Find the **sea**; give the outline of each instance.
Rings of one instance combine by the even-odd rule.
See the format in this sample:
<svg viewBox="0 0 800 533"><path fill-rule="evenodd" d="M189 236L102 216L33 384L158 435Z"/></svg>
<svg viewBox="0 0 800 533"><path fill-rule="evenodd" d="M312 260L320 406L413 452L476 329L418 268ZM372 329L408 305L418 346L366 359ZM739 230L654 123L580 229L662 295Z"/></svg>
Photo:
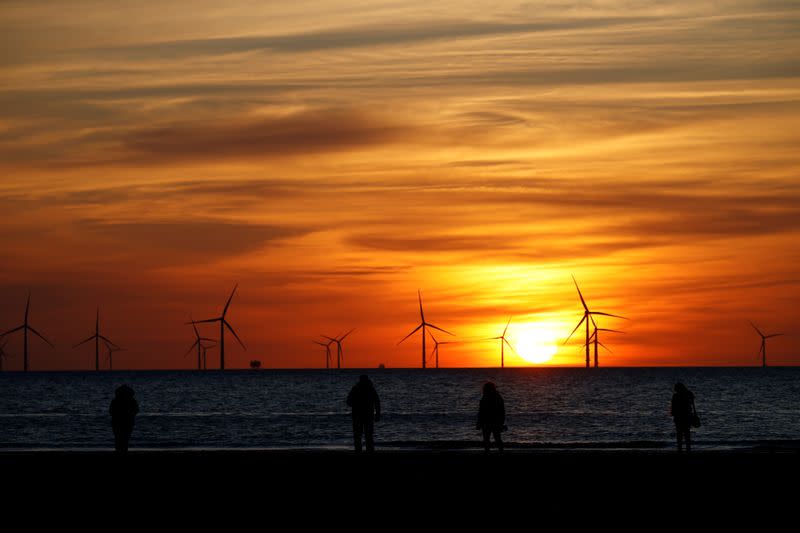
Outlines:
<svg viewBox="0 0 800 533"><path fill-rule="evenodd" d="M380 396L383 415L375 430L376 449L479 449L481 436L475 425L482 384L488 380L495 382L506 403L508 430L502 435L509 448L674 450L676 433L668 411L674 383L683 381L694 394L702 426L693 432L696 449L737 449L800 444L800 368L579 368L288 370L56 372L0 372L0 450L110 450L114 446L108 410L115 388L124 383L134 388L140 408L130 445L133 450L187 450L352 449L352 431L346 396L361 374L368 374Z"/></svg>

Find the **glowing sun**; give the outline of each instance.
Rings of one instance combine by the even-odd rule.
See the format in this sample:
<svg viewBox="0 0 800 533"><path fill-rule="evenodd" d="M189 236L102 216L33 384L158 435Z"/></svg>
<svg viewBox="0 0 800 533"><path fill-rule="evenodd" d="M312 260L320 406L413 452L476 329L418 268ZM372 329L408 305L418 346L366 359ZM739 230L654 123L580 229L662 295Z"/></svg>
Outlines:
<svg viewBox="0 0 800 533"><path fill-rule="evenodd" d="M549 325L543 324L527 324L517 329L516 340L514 347L519 355L525 360L530 363L541 364L549 361L557 353L557 337Z"/></svg>

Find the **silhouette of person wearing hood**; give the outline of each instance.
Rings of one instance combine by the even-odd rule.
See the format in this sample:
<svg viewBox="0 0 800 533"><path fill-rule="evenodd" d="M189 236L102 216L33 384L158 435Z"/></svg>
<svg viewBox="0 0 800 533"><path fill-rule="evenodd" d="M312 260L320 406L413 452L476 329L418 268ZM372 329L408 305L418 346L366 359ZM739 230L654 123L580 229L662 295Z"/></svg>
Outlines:
<svg viewBox="0 0 800 533"><path fill-rule="evenodd" d="M682 452L683 442L685 439L686 449L687 453L691 452L691 443L690 428L692 415L696 413L694 406L694 394L682 383L679 382L674 385L674 392L671 402L671 414L673 418L676 429L678 452Z"/></svg>
<svg viewBox="0 0 800 533"><path fill-rule="evenodd" d="M110 408L111 422L115 440L115 451L118 453L126 453L134 424L135 416L139 411L139 407L135 398L133 389L126 385L121 385L115 391L115 396L111 403Z"/></svg>
<svg viewBox="0 0 800 533"><path fill-rule="evenodd" d="M482 392L482 397L479 404L478 420L476 429L482 430L484 449L487 454L490 449L490 435L494 435L495 442L500 452L503 453L503 444L501 436L501 432L507 429L505 425L505 412L504 401L493 382L488 381L483 385Z"/></svg>
<svg viewBox="0 0 800 533"><path fill-rule="evenodd" d="M358 382L352 388L347 397L346 404L352 408L353 438L356 453L362 453L362 433L365 441L367 453L372 453L374 449L373 431L374 427L373 422L379 422L381 411L379 398L372 383L366 375L361 375Z"/></svg>

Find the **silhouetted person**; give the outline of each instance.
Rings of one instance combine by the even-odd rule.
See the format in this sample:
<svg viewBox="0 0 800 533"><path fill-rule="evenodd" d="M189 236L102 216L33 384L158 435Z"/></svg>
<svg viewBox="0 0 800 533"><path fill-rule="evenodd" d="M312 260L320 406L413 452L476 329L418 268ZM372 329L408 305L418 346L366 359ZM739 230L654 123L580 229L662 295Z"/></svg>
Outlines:
<svg viewBox="0 0 800 533"><path fill-rule="evenodd" d="M687 389L685 385L679 382L674 385L674 392L671 402L671 416L673 417L677 436L678 453L682 452L683 446L683 441L685 440L687 453L691 451L691 439L690 435L691 419L695 411L694 404L694 396L692 392Z"/></svg>
<svg viewBox="0 0 800 533"><path fill-rule="evenodd" d="M352 408L353 435L356 454L362 452L362 434L363 434L366 446L366 450L369 454L374 451L373 431L374 427L373 422L379 422L381 409L379 397L372 383L366 375L361 375L357 384L353 386L347 398L347 405Z"/></svg>
<svg viewBox="0 0 800 533"><path fill-rule="evenodd" d="M503 453L503 445L501 434L506 428L505 423L505 411L504 402L502 397L497 390L496 386L492 381L488 381L483 385L482 392L483 394L479 406L477 429L482 430L483 434L483 441L485 452L488 453L490 449L490 435L494 435L495 442L500 452Z"/></svg>
<svg viewBox="0 0 800 533"><path fill-rule="evenodd" d="M124 453L128 451L129 440L133 429L135 416L139 411L139 407L134 395L133 389L126 385L121 385L115 391L115 396L111 403L109 411L110 411L112 422L112 427L115 439L115 451L118 453Z"/></svg>

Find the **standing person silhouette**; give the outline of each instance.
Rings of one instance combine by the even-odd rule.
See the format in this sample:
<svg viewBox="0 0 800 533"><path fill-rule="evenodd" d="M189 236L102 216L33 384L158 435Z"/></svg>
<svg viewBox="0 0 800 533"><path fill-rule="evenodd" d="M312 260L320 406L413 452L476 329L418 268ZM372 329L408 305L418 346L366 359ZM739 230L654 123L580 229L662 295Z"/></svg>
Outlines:
<svg viewBox="0 0 800 533"><path fill-rule="evenodd" d="M671 409L670 413L674 420L677 437L678 452L682 453L683 443L685 439L687 453L691 452L691 441L690 432L691 418L695 411L694 404L694 394L683 384L679 382L674 385L674 392L671 402Z"/></svg>
<svg viewBox="0 0 800 533"><path fill-rule="evenodd" d="M362 433L364 437L367 453L374 453L374 443L373 434L374 428L373 421L377 423L380 419L381 410L379 397L372 383L366 375L361 375L358 382L352 388L347 397L347 405L352 408L352 417L355 453L362 453Z"/></svg>
<svg viewBox="0 0 800 533"><path fill-rule="evenodd" d="M501 454L503 451L503 444L501 436L501 432L506 429L505 422L505 412L504 401L493 382L488 381L483 385L482 392L483 394L479 406L477 429L482 430L483 434L483 441L485 453L489 453L490 447L490 435L494 435L495 442Z"/></svg>
<svg viewBox="0 0 800 533"><path fill-rule="evenodd" d="M139 407L135 398L133 389L126 385L121 385L115 391L115 397L111 402L110 409L111 421L115 439L115 451L118 453L126 453L128 449L129 440L131 436L134 424L135 416L139 411Z"/></svg>

